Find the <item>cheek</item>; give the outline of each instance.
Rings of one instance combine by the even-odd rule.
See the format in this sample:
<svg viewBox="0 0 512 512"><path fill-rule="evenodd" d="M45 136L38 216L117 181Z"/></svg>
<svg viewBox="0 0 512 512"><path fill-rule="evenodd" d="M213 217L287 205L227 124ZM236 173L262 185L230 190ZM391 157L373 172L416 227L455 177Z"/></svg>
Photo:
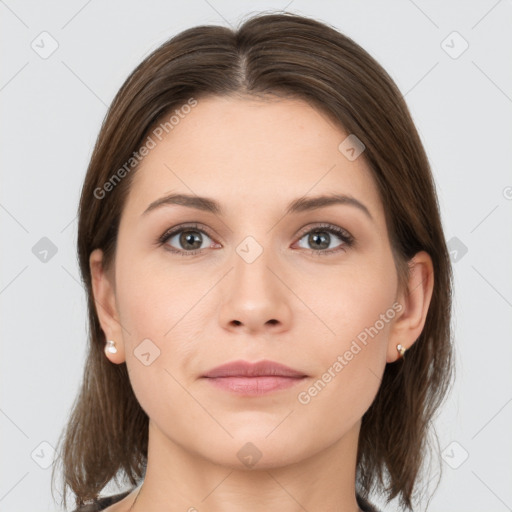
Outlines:
<svg viewBox="0 0 512 512"><path fill-rule="evenodd" d="M309 357L319 362L320 372L298 398L298 402L305 407L318 408L318 413L329 408L340 413L326 419L328 427L335 428L342 417L344 421L357 421L371 404L378 390L386 362L386 356L390 329L397 314L397 305L395 298L397 281L392 259L384 257L377 261L345 269L342 277L333 284L328 284L323 295L322 304L318 304L321 317L333 332L320 337L309 350Z"/></svg>
<svg viewBox="0 0 512 512"><path fill-rule="evenodd" d="M190 271L177 269L171 272L161 265L157 266L133 251L130 256L116 262L116 297L124 344L127 367L134 392L139 402L148 415L155 416L162 407L162 400L168 400L171 396L173 403L185 403L187 397L179 383L187 385L183 378L190 369L194 350L198 351L197 340L204 333L203 324L204 315L198 316L197 312L201 309L195 305L204 294L205 286L212 286L208 279L203 280L190 280ZM125 248L124 255L128 254Z"/></svg>
<svg viewBox="0 0 512 512"><path fill-rule="evenodd" d="M374 252L381 256L377 259L370 255L359 260L355 263L342 268L337 278L324 279L323 293L319 310L326 323L330 328L331 338L330 345L335 345L338 350L349 347L352 341L356 339L367 348L364 352L371 352L374 345L383 345L389 331L390 326L395 316L394 303L396 294L397 278L391 254L384 251ZM375 340L374 344L369 342Z"/></svg>
<svg viewBox="0 0 512 512"><path fill-rule="evenodd" d="M379 289L371 298L363 295L351 297L351 307L338 308L338 317L331 317L336 330L336 336L315 342L313 350L309 349L311 361L316 359L318 371L297 394L297 403L300 411L310 417L322 417L321 427L322 435L341 435L361 418L370 406L378 391L385 366L389 331L395 314L392 297Z"/></svg>
<svg viewBox="0 0 512 512"><path fill-rule="evenodd" d="M210 286L206 280L191 279L186 267L182 268L176 265L172 270L164 262L132 253L130 257L118 262L116 270L118 308L121 320L129 333L128 337L133 344L148 338L167 343L171 341L175 332L181 328L191 314L195 304L204 293L205 287Z"/></svg>

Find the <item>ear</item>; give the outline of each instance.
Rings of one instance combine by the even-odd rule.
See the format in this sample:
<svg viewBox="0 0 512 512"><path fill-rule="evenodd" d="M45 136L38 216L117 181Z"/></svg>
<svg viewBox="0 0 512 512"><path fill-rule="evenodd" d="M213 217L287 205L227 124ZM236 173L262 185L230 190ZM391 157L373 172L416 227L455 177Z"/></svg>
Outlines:
<svg viewBox="0 0 512 512"><path fill-rule="evenodd" d="M122 328L120 324L116 305L114 277L103 268L103 252L99 249L95 249L90 255L89 261L94 299L96 310L101 327L105 335L106 340L112 340L116 342L117 353L113 354L105 351L105 355L112 363L119 364L125 361L125 355L124 344L122 334Z"/></svg>
<svg viewBox="0 0 512 512"><path fill-rule="evenodd" d="M423 329L428 311L433 291L434 281L433 265L430 255L424 251L420 251L413 257L409 263L410 272L407 290L402 290L397 299L402 308L398 316L396 317L390 332L387 354L387 362L395 362L400 356L396 346L400 344L407 350L417 341Z"/></svg>

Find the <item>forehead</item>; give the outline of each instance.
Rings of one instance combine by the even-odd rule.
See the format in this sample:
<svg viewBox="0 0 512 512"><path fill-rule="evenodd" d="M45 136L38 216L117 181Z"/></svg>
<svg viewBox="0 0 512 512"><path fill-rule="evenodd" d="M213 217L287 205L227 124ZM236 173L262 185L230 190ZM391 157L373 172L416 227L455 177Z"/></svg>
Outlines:
<svg viewBox="0 0 512 512"><path fill-rule="evenodd" d="M173 120L160 137L150 134L155 144L142 161L133 178L126 208L141 213L155 200L172 192L211 197L226 205L226 211L232 205L239 214L241 208L281 208L292 200L310 194L335 193L351 195L365 203L375 218L383 214L377 189L369 168L362 157L350 161L338 148L349 134L305 101L298 99L279 99L265 100L215 96L197 100L197 105Z"/></svg>

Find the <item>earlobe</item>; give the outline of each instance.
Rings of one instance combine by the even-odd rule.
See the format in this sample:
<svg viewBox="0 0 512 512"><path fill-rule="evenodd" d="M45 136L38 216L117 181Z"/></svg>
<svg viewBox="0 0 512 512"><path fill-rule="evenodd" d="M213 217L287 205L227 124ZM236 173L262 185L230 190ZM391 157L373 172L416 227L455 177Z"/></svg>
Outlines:
<svg viewBox="0 0 512 512"><path fill-rule="evenodd" d="M99 249L95 249L91 254L89 260L93 293L96 313L105 337L106 342L104 349L105 355L112 363L119 364L125 361L124 346L122 338L122 330L118 318L115 293L112 278L103 267L103 252Z"/></svg>
<svg viewBox="0 0 512 512"><path fill-rule="evenodd" d="M386 362L393 362L402 357L407 357L405 353L417 340L420 336L425 323L433 292L434 280L433 264L430 255L424 251L419 251L412 259L409 265L410 270L407 290L402 291L398 300L403 306L401 314L396 318L390 332Z"/></svg>

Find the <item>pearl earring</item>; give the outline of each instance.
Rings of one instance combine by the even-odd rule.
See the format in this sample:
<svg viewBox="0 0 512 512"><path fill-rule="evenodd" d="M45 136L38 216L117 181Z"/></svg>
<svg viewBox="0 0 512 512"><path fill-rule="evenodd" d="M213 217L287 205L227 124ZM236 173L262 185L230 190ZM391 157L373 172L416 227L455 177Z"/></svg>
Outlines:
<svg viewBox="0 0 512 512"><path fill-rule="evenodd" d="M399 343L396 347L398 351L399 352L401 357L403 357L407 349L400 344Z"/></svg>
<svg viewBox="0 0 512 512"><path fill-rule="evenodd" d="M105 351L111 354L113 354L117 353L117 349L116 346L115 341L111 340L108 340L106 344Z"/></svg>

